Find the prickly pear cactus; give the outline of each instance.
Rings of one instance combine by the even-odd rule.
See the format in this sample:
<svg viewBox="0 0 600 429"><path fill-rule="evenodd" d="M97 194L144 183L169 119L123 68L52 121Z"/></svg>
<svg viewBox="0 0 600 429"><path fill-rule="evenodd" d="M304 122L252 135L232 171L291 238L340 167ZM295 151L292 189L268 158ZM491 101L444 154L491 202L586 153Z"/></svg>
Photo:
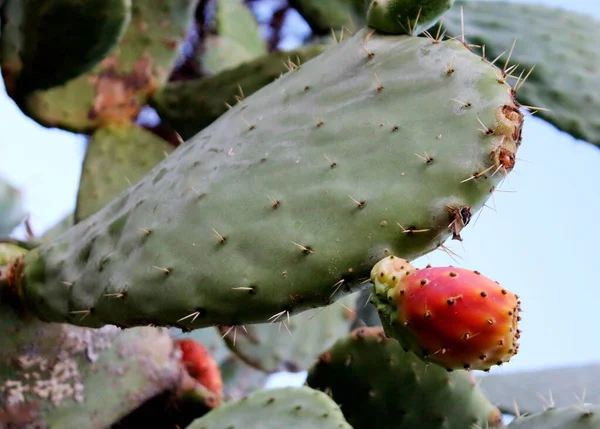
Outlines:
<svg viewBox="0 0 600 429"><path fill-rule="evenodd" d="M339 404L347 420L355 429L370 428L385 428L404 429L415 428L432 429L436 428L457 429L472 427L495 427L501 425L500 411L490 404L477 386L474 378L467 371L455 371L451 373L436 365L428 365L410 352L405 352L396 340L387 338L380 327L355 329L351 335L338 341L330 350L322 354L317 362L309 372L307 383L310 387L331 393L332 398Z"/></svg>
<svg viewBox="0 0 600 429"><path fill-rule="evenodd" d="M325 394L306 387L298 388L284 388L269 390L260 390L253 393L244 398L230 402L218 408L192 423L188 429L220 428L237 429L245 428L250 429L257 429L276 426L300 429L308 428L337 429L353 429L350 425L346 422L339 407Z"/></svg>
<svg viewBox="0 0 600 429"><path fill-rule="evenodd" d="M305 371L312 365L314 358L334 344L336 340L347 333L350 325L356 316L352 310L357 297L357 292L343 298L329 306L306 311L291 317L281 314L271 319L268 323L249 325L242 327L221 327L220 329L227 344L241 359L249 365L268 373L280 371L295 372Z"/></svg>
<svg viewBox="0 0 600 429"><path fill-rule="evenodd" d="M141 179L150 170L167 156L174 148L168 142L135 124L127 123L118 125L108 125L97 130L90 139L83 164L74 218L75 222L81 221L102 208L121 192Z"/></svg>
<svg viewBox="0 0 600 429"><path fill-rule="evenodd" d="M70 0L8 0L3 7L2 37L0 41L0 50L2 54L1 66L7 92L19 101L32 91L46 89L60 85L88 71L107 55L112 48L121 38L131 19L131 0L100 0L85 2Z"/></svg>
<svg viewBox="0 0 600 429"><path fill-rule="evenodd" d="M547 410L537 414L516 417L507 427L507 429L595 429L600 428L600 406L589 404L580 404L562 408L556 408L552 407Z"/></svg>
<svg viewBox="0 0 600 429"><path fill-rule="evenodd" d="M394 34L412 34L416 35L428 29L447 11L453 6L455 0L427 0L423 1L409 0L371 0L367 13L367 22L369 26L383 32Z"/></svg>
<svg viewBox="0 0 600 429"><path fill-rule="evenodd" d="M52 244L40 247L25 257L17 287L25 306L43 319L98 327L108 323L125 326L151 323L189 328L264 322L277 313L295 313L329 303L363 287L374 263L393 252L410 260L434 250L449 236L459 237L459 232L514 165L523 120L510 87L498 79L500 71L455 40L441 42L407 36L382 36L365 29L247 98L170 155L139 182L86 222L78 224Z"/></svg>
<svg viewBox="0 0 600 429"><path fill-rule="evenodd" d="M119 44L90 71L71 80L60 86L34 92L23 101L21 106L27 114L43 125L57 127L76 132L89 132L105 124L116 124L130 122L136 118L149 96L167 81L170 71L176 60L181 46L192 21L193 13L198 0L156 0L150 1L132 0L131 20Z"/></svg>
<svg viewBox="0 0 600 429"><path fill-rule="evenodd" d="M15 188L10 184L5 181L0 179L0 238L6 237L26 218L26 214L24 210L23 201L20 191Z"/></svg>
<svg viewBox="0 0 600 429"><path fill-rule="evenodd" d="M163 120L179 133L184 140L189 139L214 121L237 103L244 103L244 99L281 76L285 73L300 67L307 61L322 53L327 49L327 45L311 45L291 51L277 52L262 56L217 74L199 79L171 82L155 93L150 102Z"/></svg>

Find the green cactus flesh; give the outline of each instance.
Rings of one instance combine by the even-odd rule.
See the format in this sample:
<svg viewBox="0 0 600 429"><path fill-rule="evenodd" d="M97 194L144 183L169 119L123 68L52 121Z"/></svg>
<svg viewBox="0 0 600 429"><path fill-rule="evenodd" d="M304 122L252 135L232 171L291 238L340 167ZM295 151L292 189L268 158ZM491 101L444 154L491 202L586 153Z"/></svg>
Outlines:
<svg viewBox="0 0 600 429"><path fill-rule="evenodd" d="M510 71L507 80L517 89L518 100L523 104L540 108L536 115L575 137L600 146L600 98L596 92L589 89L600 87L600 45L596 37L590 37L600 26L600 22L586 15L568 11L562 8L553 8L539 4L530 5L496 1L475 2L458 2L444 17L443 25L454 36L462 33L461 27L463 21L465 36L468 42L480 46L484 45L486 54L490 59L505 53L497 62L502 68L510 52L511 62L521 66ZM460 21L462 7L464 20Z"/></svg>
<svg viewBox="0 0 600 429"><path fill-rule="evenodd" d="M171 82L155 93L149 102L154 107L163 121L179 133L184 140L189 139L211 123L228 110L228 105L232 106L249 96L279 77L287 71L300 65L325 51L327 46L321 45L315 45L298 48L292 51L271 53L215 75L193 80Z"/></svg>
<svg viewBox="0 0 600 429"><path fill-rule="evenodd" d="M264 387L269 375L263 371L258 370L246 364L234 355L221 362L219 366L223 380L223 398L227 401L239 399L254 391Z"/></svg>
<svg viewBox="0 0 600 429"><path fill-rule="evenodd" d="M141 180L145 174L172 152L173 146L161 138L133 123L105 126L96 131L89 142L83 164L75 213L75 222L79 222L102 208L129 186Z"/></svg>
<svg viewBox="0 0 600 429"><path fill-rule="evenodd" d="M365 0L330 0L326 1L316 0L287 0L291 7L295 8L298 12L307 22L315 34L324 35L330 35L331 30L348 30L353 31L358 29L363 26L366 7Z"/></svg>
<svg viewBox="0 0 600 429"><path fill-rule="evenodd" d="M454 3L455 0L371 0L367 13L367 22L369 26L381 32L393 34L418 34L428 29L434 25L442 15L450 9Z"/></svg>
<svg viewBox="0 0 600 429"><path fill-rule="evenodd" d="M0 238L5 238L27 217L24 209L23 199L20 191L7 182L0 179Z"/></svg>
<svg viewBox="0 0 600 429"><path fill-rule="evenodd" d="M362 289L356 302L354 311L357 314L351 326L351 330L362 327L372 327L381 326L381 320L376 308L370 301L373 292L372 288Z"/></svg>
<svg viewBox="0 0 600 429"><path fill-rule="evenodd" d="M19 21L19 31L10 33L19 40L6 40L12 48L19 47L16 53L19 59L16 69L9 64L9 69L4 72L8 93L17 99L35 89L46 89L60 85L88 71L106 56L123 35L131 16L131 0L100 0L84 2L77 0L10 0L5 17L7 26ZM12 18L15 11L19 16Z"/></svg>
<svg viewBox="0 0 600 429"><path fill-rule="evenodd" d="M35 120L46 126L58 127L77 132L90 132L102 125L127 122L134 120L150 95L166 82L179 53L179 49L193 20L194 11L198 0L154 0L150 1L132 0L132 19L119 44L97 65L89 72L67 82L61 86L41 91L35 91L23 101L22 109Z"/></svg>
<svg viewBox="0 0 600 429"><path fill-rule="evenodd" d="M219 327L227 344L244 362L256 368L268 373L280 371L297 372L306 370L312 365L314 358L334 344L336 340L347 334L354 315L350 309L354 306L357 296L357 292L343 298L330 306L306 311L289 318L283 314L272 319L270 323L247 325L243 328L231 327Z"/></svg>
<svg viewBox="0 0 600 429"><path fill-rule="evenodd" d="M516 417L507 427L507 429L600 429L600 406L583 403L562 408L558 408L552 407L544 411L537 414Z"/></svg>
<svg viewBox="0 0 600 429"><path fill-rule="evenodd" d="M0 352L0 423L24 424L17 427L57 427L71 429L108 427L147 400L165 391L174 390L178 384L181 370L178 362L173 356L173 346L167 330L143 327L122 331L115 327L107 326L98 330L62 324L49 324L17 314L3 295L0 299L0 329L2 333Z"/></svg>
<svg viewBox="0 0 600 429"><path fill-rule="evenodd" d="M337 342L332 349L322 354L316 364L309 372L307 383L312 388L330 392L332 397L341 407L348 422L356 429L370 428L387 429L439 429L462 429L474 427L487 428L501 425L501 412L490 404L476 384L470 373L460 370L449 373L444 369L435 365L428 365L410 352L405 352L396 340L387 338L380 327L358 328L348 337Z"/></svg>
<svg viewBox="0 0 600 429"><path fill-rule="evenodd" d="M52 243L38 248L26 255L18 287L24 305L44 320L98 327L107 324L130 326L149 323L193 329L214 325L235 325L266 322L276 314L293 314L330 303L365 286L373 264L392 253L411 260L434 250L452 234L457 238L469 215L479 210L514 163L514 155L521 138L522 118L508 85L498 82L497 70L455 40L436 43L424 38L374 35L364 30L248 97L171 154L140 181L99 212L75 226Z"/></svg>
<svg viewBox="0 0 600 429"><path fill-rule="evenodd" d="M538 413L546 409L549 401L558 407L570 406L576 397L582 398L591 403L600 404L600 363L586 365L558 367L532 371L492 374L478 378L480 387L491 402L505 412L514 413L516 403L519 413Z"/></svg>
<svg viewBox="0 0 600 429"><path fill-rule="evenodd" d="M287 427L297 429L353 429L344 419L339 407L325 394L306 387L298 388L283 388L268 390L259 390L241 399L229 402L217 408L191 424L187 429L261 429L267 427Z"/></svg>
<svg viewBox="0 0 600 429"><path fill-rule="evenodd" d="M216 74L224 70L233 68L243 63L267 54L267 47L255 18L246 4L240 0L216 0L215 26L216 35L208 35L203 40L203 47L200 61L205 74Z"/></svg>

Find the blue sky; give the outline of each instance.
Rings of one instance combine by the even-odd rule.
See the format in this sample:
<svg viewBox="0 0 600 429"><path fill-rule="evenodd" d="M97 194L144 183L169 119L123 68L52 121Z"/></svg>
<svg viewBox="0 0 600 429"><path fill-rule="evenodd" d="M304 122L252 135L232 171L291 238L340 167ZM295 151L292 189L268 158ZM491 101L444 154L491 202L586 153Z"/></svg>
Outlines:
<svg viewBox="0 0 600 429"><path fill-rule="evenodd" d="M479 270L521 296L523 312L521 346L519 353L510 363L492 371L497 373L600 361L600 343L596 341L595 318L600 297L599 281L595 277L600 229L596 227L597 215L600 211L600 201L597 197L600 184L600 149L576 140L534 117L526 119L523 142L516 167L489 204L496 209L484 209L479 217L463 233L464 243L449 243L449 247L459 255L460 259L454 260L439 250L415 262L416 266L452 264ZM73 210L84 151L84 142L82 137L54 129L45 129L23 115L6 94L3 85L0 89L0 177L7 179L22 190L35 232L40 233ZM584 0L571 0L567 9L588 13L600 19L600 5ZM544 0L544 4L566 7L563 0ZM302 32L302 23L296 23L298 32ZM290 39L285 44L291 48L294 41Z"/></svg>

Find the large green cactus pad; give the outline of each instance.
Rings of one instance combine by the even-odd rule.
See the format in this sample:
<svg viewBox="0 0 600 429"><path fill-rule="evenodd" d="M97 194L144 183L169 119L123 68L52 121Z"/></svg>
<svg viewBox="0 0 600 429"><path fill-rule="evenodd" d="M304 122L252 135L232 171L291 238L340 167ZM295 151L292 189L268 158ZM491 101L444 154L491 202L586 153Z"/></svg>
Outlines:
<svg viewBox="0 0 600 429"><path fill-rule="evenodd" d="M191 424L187 429L258 429L274 427L287 427L297 429L352 429L344 419L339 407L325 394L306 387L299 388L284 388L269 390L259 390L241 399L224 404Z"/></svg>
<svg viewBox="0 0 600 429"><path fill-rule="evenodd" d="M20 191L4 180L0 179L0 238L8 236L16 226L17 226L27 217L24 209L23 198Z"/></svg>
<svg viewBox="0 0 600 429"><path fill-rule="evenodd" d="M79 222L102 208L129 186L141 180L145 174L172 152L173 146L163 139L133 123L105 126L96 131L89 142L82 169L75 213L75 222Z"/></svg>
<svg viewBox="0 0 600 429"><path fill-rule="evenodd" d="M216 0L215 25L214 25L217 35L208 35L203 41L203 48L201 56L202 67L207 74L216 74L224 70L235 67L243 63L267 54L267 47L255 18L246 4L241 0Z"/></svg>
<svg viewBox="0 0 600 429"><path fill-rule="evenodd" d="M145 401L165 391L177 389L181 370L173 352L173 344L166 330L142 327L124 331L110 326L97 330L61 324L47 324L34 319L19 316L2 297L0 301L1 314L0 325L2 336L0 351L0 416L9 419L14 415L26 419L27 427L37 427L34 423L67 429L105 427L117 421Z"/></svg>
<svg viewBox="0 0 600 429"><path fill-rule="evenodd" d="M290 51L278 52L265 55L213 76L192 80L171 82L155 93L150 102L164 122L177 131L185 141L189 139L211 123L228 110L227 105L232 106L244 99L279 77L291 68L295 68L300 65L325 51L326 45L314 45L303 47Z"/></svg>
<svg viewBox="0 0 600 429"><path fill-rule="evenodd" d="M246 364L234 355L232 355L221 363L219 367L223 378L223 398L227 401L238 399L264 387L269 375L263 371L258 370Z"/></svg>
<svg viewBox="0 0 600 429"><path fill-rule="evenodd" d="M5 36L1 40L1 51L13 51L13 61L0 62L8 93L17 99L33 90L44 89L60 85L89 70L108 54L123 35L131 16L131 0L96 0L83 2L79 0L9 0L5 6L2 31Z"/></svg>
<svg viewBox="0 0 600 429"><path fill-rule="evenodd" d="M577 397L592 403L600 404L600 363L577 366L559 367L533 371L522 371L504 374L492 374L484 376L479 379L480 386L490 401L504 412L509 413L515 412L515 406L520 413L537 413L546 409L549 403L553 403L558 407L570 406Z"/></svg>
<svg viewBox="0 0 600 429"><path fill-rule="evenodd" d="M284 315L273 319L271 323L247 325L242 328L220 327L227 344L244 362L267 373L271 373L279 371L298 372L308 370L318 355L329 348L340 338L346 335L355 316L352 309L356 300L358 292L345 297L330 306L306 311L289 318Z"/></svg>
<svg viewBox="0 0 600 429"><path fill-rule="evenodd" d="M24 304L42 319L97 327L108 323L125 326L151 323L193 329L213 325L235 325L267 322L274 314L292 314L331 303L349 292L363 289L375 262L392 253L410 260L436 249L446 238L458 234L471 215L479 210L514 164L514 154L521 138L522 115L515 104L509 86L498 81L497 70L455 40L438 43L410 36L381 36L363 31L258 91L180 147L141 180L105 208L74 227L51 244L37 248L25 257L19 288Z"/></svg>
<svg viewBox="0 0 600 429"><path fill-rule="evenodd" d="M193 20L194 11L198 0L155 0L149 1L133 0L131 21L121 41L100 63L87 73L49 90L35 91L23 101L22 107L27 114L43 125L61 128L77 132L90 132L103 124L130 122L135 119L149 96L159 87L166 82L179 53L179 49Z"/></svg>
<svg viewBox="0 0 600 429"><path fill-rule="evenodd" d="M365 21L366 0L330 0L326 1L316 0L288 0L288 3L300 13L310 26L313 32L320 35L328 35L331 31L348 30L353 31L362 27Z"/></svg>
<svg viewBox="0 0 600 429"><path fill-rule="evenodd" d="M522 104L543 108L536 115L575 137L600 146L600 97L596 90L600 85L600 44L597 38L592 36L600 26L600 22L588 16L539 4L531 5L496 1L474 2L457 1L454 7L445 15L443 24L453 37L462 34L460 13L463 8L465 38L471 43L485 46L486 56L493 58L505 52L497 63L502 67L516 38L510 61L521 66L511 73L518 78L524 70L523 79L535 65L531 74L518 91L517 98ZM520 86L517 79L509 79L510 84Z"/></svg>
<svg viewBox="0 0 600 429"><path fill-rule="evenodd" d="M588 404L578 404L563 408L551 408L537 414L517 417L507 426L507 429L600 429L600 406Z"/></svg>
<svg viewBox="0 0 600 429"><path fill-rule="evenodd" d="M489 403L477 386L470 373L462 370L450 373L438 366L425 364L411 352L405 352L396 340L386 338L381 327L358 328L348 337L337 342L332 349L322 354L318 362L309 372L307 383L312 388L330 392L334 400L340 405L348 422L356 429L378 428L385 429L464 429L478 425L482 428L497 426L501 423L501 413Z"/></svg>

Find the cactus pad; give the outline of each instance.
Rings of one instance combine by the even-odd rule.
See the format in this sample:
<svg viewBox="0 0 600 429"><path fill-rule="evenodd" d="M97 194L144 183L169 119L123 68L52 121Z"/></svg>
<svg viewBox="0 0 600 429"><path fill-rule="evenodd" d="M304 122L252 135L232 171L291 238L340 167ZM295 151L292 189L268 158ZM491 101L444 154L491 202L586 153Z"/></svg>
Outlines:
<svg viewBox="0 0 600 429"><path fill-rule="evenodd" d="M19 22L19 32L11 35L18 37L19 41L6 40L6 43L17 47L20 64L16 69L7 63L8 69L4 70L5 64L2 65L8 93L17 98L37 89L46 89L60 85L91 69L110 52L123 35L131 17L131 0L100 0L83 2L76 0L9 0L19 5L8 4L4 18L9 26ZM13 16L16 12L20 16Z"/></svg>
<svg viewBox="0 0 600 429"><path fill-rule="evenodd" d="M235 67L243 63L267 54L267 47L262 37L260 29L252 13L242 0L216 0L215 29L217 35L209 35L203 39L203 51L201 57L202 67L207 74L216 74L224 70Z"/></svg>
<svg viewBox="0 0 600 429"><path fill-rule="evenodd" d="M178 386L181 369L173 354L173 345L166 330L142 327L124 331L110 326L95 330L59 324L49 324L20 317L9 307L2 296L0 326L3 335L0 350L0 416L19 416L34 428L36 423L60 428L107 427L120 419L145 401L167 390L175 390Z"/></svg>
<svg viewBox="0 0 600 429"><path fill-rule="evenodd" d="M600 146L600 97L591 89L600 87L600 45L595 37L590 36L600 26L600 22L590 16L540 4L531 5L500 1L457 1L456 5L444 16L443 26L454 36L461 34L461 6L463 10L465 36L469 43L485 46L486 55L491 58L504 54L497 64L503 65L514 42L511 58L511 63L520 64L519 68L511 72L510 84L520 87L517 93L518 100L523 104L541 108L536 115L575 137ZM524 80L531 69L531 76Z"/></svg>
<svg viewBox="0 0 600 429"><path fill-rule="evenodd" d="M197 0L154 0L148 1L132 0L132 17L126 31L119 44L97 65L89 72L52 89L34 92L23 101L22 109L31 117L43 125L61 128L77 132L89 132L102 125L109 124L127 123L135 119L151 94L167 80L192 21Z"/></svg>
<svg viewBox="0 0 600 429"><path fill-rule="evenodd" d="M442 15L452 7L455 0L372 0L371 1L367 11L367 22L369 26L379 31L392 34L418 34L433 26Z"/></svg>
<svg viewBox="0 0 600 429"><path fill-rule="evenodd" d="M289 318L282 315L273 319L272 323L245 325L243 329L235 327L235 331L228 327L220 327L228 346L244 361L252 366L268 373L280 371L297 372L306 370L313 364L315 357L330 347L341 337L346 335L355 316L352 310L357 297L357 293L345 297L330 306L306 311Z"/></svg>
<svg viewBox="0 0 600 429"><path fill-rule="evenodd" d="M579 404L563 408L550 408L538 414L516 417L507 427L507 429L596 429L600 428L600 406L588 404Z"/></svg>
<svg viewBox="0 0 600 429"><path fill-rule="evenodd" d="M439 366L426 364L410 352L405 352L397 341L386 337L381 327L358 328L348 337L337 342L332 349L322 354L318 362L309 372L307 383L312 388L331 392L332 398L341 406L347 421L356 429L376 428L387 429L410 429L414 428L429 429L463 429L478 426L483 428L499 426L501 422L501 412L490 404L477 386L474 378L467 372L462 370L449 373Z"/></svg>
<svg viewBox="0 0 600 429"><path fill-rule="evenodd" d="M7 237L13 230L17 226L26 218L26 214L24 208L23 200L21 192L5 181L0 179L0 238Z"/></svg>
<svg viewBox="0 0 600 429"><path fill-rule="evenodd" d="M344 419L339 407L325 394L306 387L299 388L284 388L269 390L259 390L241 399L227 403L210 412L190 425L187 429L259 429L267 427L287 427L297 429L352 429Z"/></svg>
<svg viewBox="0 0 600 429"><path fill-rule="evenodd" d="M164 122L177 131L185 141L189 139L211 123L228 110L227 105L233 106L260 89L279 77L291 68L295 68L326 50L326 45L313 45L286 52L277 52L265 55L213 76L193 80L170 82L155 94L149 101Z"/></svg>
<svg viewBox="0 0 600 429"><path fill-rule="evenodd" d="M449 237L460 238L460 231L512 168L521 138L522 115L513 99L511 88L498 80L498 70L455 40L440 42L409 36L382 36L364 30L253 94L183 145L110 204L51 243L33 250L25 258L17 287L26 306L42 319L98 327L108 323L123 327L150 323L194 329L212 325L235 325L266 322L276 314L291 314L326 305L364 287L375 262L392 253L410 260L431 252Z"/></svg>
<svg viewBox="0 0 600 429"><path fill-rule="evenodd" d="M105 126L96 131L89 142L82 169L75 213L75 221L79 222L103 207L129 186L142 179L144 175L167 156L174 148L169 143L150 132L133 123L126 123L119 125Z"/></svg>

